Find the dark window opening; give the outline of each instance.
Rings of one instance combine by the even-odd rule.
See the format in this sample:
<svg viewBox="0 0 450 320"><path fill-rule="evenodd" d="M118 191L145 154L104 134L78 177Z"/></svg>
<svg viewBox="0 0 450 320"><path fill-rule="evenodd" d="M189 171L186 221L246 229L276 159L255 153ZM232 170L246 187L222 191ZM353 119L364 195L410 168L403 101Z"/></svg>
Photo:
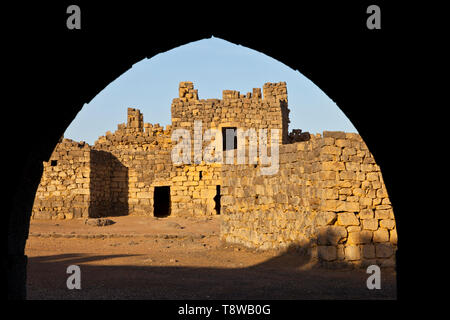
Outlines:
<svg viewBox="0 0 450 320"><path fill-rule="evenodd" d="M220 191L220 185L217 185L216 188L216 194L214 198L215 204L215 210L217 215L220 215L221 205L220 200L221 196Z"/></svg>
<svg viewBox="0 0 450 320"><path fill-rule="evenodd" d="M202 171L199 171L199 180L201 180L203 175L202 176Z"/></svg>
<svg viewBox="0 0 450 320"><path fill-rule="evenodd" d="M51 166L57 166L57 160L51 160Z"/></svg>
<svg viewBox="0 0 450 320"><path fill-rule="evenodd" d="M222 129L222 133L223 151L237 149L237 128L235 127L223 127ZM226 143L226 142L228 141L230 145L228 147Z"/></svg>
<svg viewBox="0 0 450 320"><path fill-rule="evenodd" d="M170 215L171 211L170 189L170 187L168 186L161 186L159 187L155 187L154 192L154 216L157 217L166 217Z"/></svg>

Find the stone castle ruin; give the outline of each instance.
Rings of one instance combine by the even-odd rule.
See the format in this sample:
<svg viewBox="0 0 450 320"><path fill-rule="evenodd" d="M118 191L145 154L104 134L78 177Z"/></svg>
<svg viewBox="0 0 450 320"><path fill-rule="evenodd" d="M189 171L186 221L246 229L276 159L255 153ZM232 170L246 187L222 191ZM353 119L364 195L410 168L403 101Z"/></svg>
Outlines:
<svg viewBox="0 0 450 320"><path fill-rule="evenodd" d="M61 138L48 162L44 163L44 172L36 194L32 215L33 219L65 219L129 215L145 215L157 217L178 216L202 216L221 215L221 238L227 242L259 249L280 249L295 245L305 249L311 256L326 265L350 264L357 266L376 264L383 266L394 266L397 235L393 211L380 170L362 138L356 133L334 132L326 131L315 136L297 129L288 133L289 115L286 82L269 83L244 95L232 90L224 90L222 99L199 99L192 82L180 82L179 97L174 99L171 106L172 124L165 127L144 123L140 110L128 108L127 124L120 124L115 132L99 137L93 146ZM224 136L227 129L236 132L237 128L273 131L279 129L279 168L275 174L261 174L262 162L253 163L246 148L246 163L208 163L201 159L194 159L195 144L208 147L201 137L209 129L216 129ZM194 139L191 144L192 163L173 163L171 155L172 149L180 141L172 141L172 133L179 129L186 129ZM248 140L233 141L231 149L223 140L224 153L235 152L238 144L244 143L248 146ZM193 128L196 121L202 124L200 138Z"/></svg>

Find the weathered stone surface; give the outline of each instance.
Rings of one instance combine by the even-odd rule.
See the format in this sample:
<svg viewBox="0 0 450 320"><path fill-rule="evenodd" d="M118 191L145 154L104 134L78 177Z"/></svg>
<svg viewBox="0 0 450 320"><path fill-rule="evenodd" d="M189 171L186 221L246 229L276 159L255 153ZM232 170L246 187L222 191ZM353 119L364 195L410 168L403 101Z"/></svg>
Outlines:
<svg viewBox="0 0 450 320"><path fill-rule="evenodd" d="M350 212L341 212L343 213L338 213L338 217L337 222L339 225L346 226L355 225L359 225L360 223L356 215Z"/></svg>
<svg viewBox="0 0 450 320"><path fill-rule="evenodd" d="M377 244L375 245L376 257L379 258L387 258L391 257L394 253L394 249L391 243L382 243L381 244Z"/></svg>
<svg viewBox="0 0 450 320"><path fill-rule="evenodd" d="M358 246L346 246L344 250L345 252L345 259L350 261L359 260L360 260L361 256L360 251L360 247Z"/></svg>
<svg viewBox="0 0 450 320"><path fill-rule="evenodd" d="M389 231L385 229L379 229L373 233L373 241L376 242L388 242L389 240Z"/></svg>
<svg viewBox="0 0 450 320"><path fill-rule="evenodd" d="M364 209L360 211L359 214L360 219L370 219L374 218L374 213L372 209Z"/></svg>
<svg viewBox="0 0 450 320"><path fill-rule="evenodd" d="M397 230L395 229L391 230L390 231L390 241L391 243L396 245L398 241L397 234Z"/></svg>
<svg viewBox="0 0 450 320"><path fill-rule="evenodd" d="M326 226L324 227L320 227L318 233L318 243L321 245L335 245L343 241L347 236L347 231L345 227L339 226Z"/></svg>
<svg viewBox="0 0 450 320"><path fill-rule="evenodd" d="M379 260L380 267L385 268L395 268L396 264L395 257L394 255L387 259L383 259Z"/></svg>
<svg viewBox="0 0 450 320"><path fill-rule="evenodd" d="M356 244L354 245L361 244L370 243L372 240L372 233L371 231L363 230L364 231L350 232L349 231L347 242L347 244Z"/></svg>
<svg viewBox="0 0 450 320"><path fill-rule="evenodd" d="M370 259L372 259L376 257L375 250L375 246L372 244L368 244L370 245L363 245L361 251L362 249L362 252L363 258Z"/></svg>
<svg viewBox="0 0 450 320"><path fill-rule="evenodd" d="M378 209L376 210L375 211L375 218L378 219L390 219L391 215L391 209Z"/></svg>
<svg viewBox="0 0 450 320"><path fill-rule="evenodd" d="M341 131L324 131L323 133L323 137L325 138L332 137L330 138L341 139L345 139L346 137L346 133Z"/></svg>
<svg viewBox="0 0 450 320"><path fill-rule="evenodd" d="M383 219L385 220L380 220L380 227L388 229L393 229L395 226L395 221L392 219Z"/></svg>
<svg viewBox="0 0 450 320"><path fill-rule="evenodd" d="M337 259L337 248L334 246L318 246L318 250L319 258L320 258L326 261L332 261Z"/></svg>
<svg viewBox="0 0 450 320"><path fill-rule="evenodd" d="M317 214L315 224L318 226L330 225L334 223L336 220L337 216L335 212L329 211L322 211Z"/></svg>
<svg viewBox="0 0 450 320"><path fill-rule="evenodd" d="M82 218L98 218L116 215L136 214L154 216L159 199L156 195L159 187L170 187L170 216L202 216L221 215L221 238L225 241L259 249L280 249L296 243L316 257L330 263L344 259L354 265L363 265L366 260L389 260L386 249L379 249L380 253L373 257L373 245L379 243L396 245L397 239L394 216L379 167L359 135L341 132L325 132L321 134L305 134L299 129L288 132L287 88L285 83L267 83L246 95L234 90L224 90L222 99L200 100L192 82L182 82L179 87L179 96L171 102L172 124L164 128L158 124L144 123L140 110L128 108L127 123L119 124L115 132L108 132L97 140L93 146L65 139L58 143L48 163L44 163L44 173L36 195L32 218L59 219ZM243 164L212 163L208 160L220 158L218 153L194 155L194 149L210 141L202 141L207 130L219 128L216 138L222 140L222 128L243 129L279 129L279 164L275 173L266 175L260 170L265 166L257 156L250 160L247 153ZM191 145L190 163L178 163L171 161L174 148ZM192 142L172 137L177 128L189 131ZM195 120L203 125L199 133ZM226 154L236 154L234 149ZM238 146L243 144L239 138Z"/></svg>
<svg viewBox="0 0 450 320"><path fill-rule="evenodd" d="M362 220L362 223L363 229L370 230L374 231L378 229L378 224L379 226L378 219L364 219L366 220Z"/></svg>

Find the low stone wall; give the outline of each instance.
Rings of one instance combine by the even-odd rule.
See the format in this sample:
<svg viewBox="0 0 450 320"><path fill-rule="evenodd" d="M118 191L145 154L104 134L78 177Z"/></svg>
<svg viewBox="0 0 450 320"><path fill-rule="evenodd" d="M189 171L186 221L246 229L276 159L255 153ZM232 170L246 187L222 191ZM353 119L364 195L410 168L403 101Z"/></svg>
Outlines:
<svg viewBox="0 0 450 320"><path fill-rule="evenodd" d="M376 263L382 266L394 266L397 236L393 212L380 171L367 147L359 135L340 132L324 132L323 136L312 136L310 141L280 146L280 169L277 175L261 175L258 167L247 165L231 165L223 167L223 192L222 197L223 219L221 229L221 238L226 241L260 249L281 249L297 245L313 258L327 265L364 265Z"/></svg>

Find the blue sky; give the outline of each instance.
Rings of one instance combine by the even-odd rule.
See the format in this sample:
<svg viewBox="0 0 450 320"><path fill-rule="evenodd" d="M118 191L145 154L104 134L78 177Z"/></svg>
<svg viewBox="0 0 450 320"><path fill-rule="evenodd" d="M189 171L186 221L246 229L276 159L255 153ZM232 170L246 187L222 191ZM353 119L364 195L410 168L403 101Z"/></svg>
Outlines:
<svg viewBox="0 0 450 320"><path fill-rule="evenodd" d="M289 131L296 128L313 133L320 133L325 130L353 132L358 131L333 101L319 88L299 72L270 57L259 52L218 38L209 38L187 44L139 62L111 83L87 104L86 103L65 132L64 137L78 141L85 141L92 145L98 137L109 131L114 132L117 128L117 124L126 122L127 107L139 108L144 116L144 122L163 125L170 124L170 112L172 99L178 97L178 84L182 81L192 81L200 99L217 98L222 99L222 90L236 90L245 94L255 88L262 88L263 83L285 81L287 85L290 117Z"/></svg>

